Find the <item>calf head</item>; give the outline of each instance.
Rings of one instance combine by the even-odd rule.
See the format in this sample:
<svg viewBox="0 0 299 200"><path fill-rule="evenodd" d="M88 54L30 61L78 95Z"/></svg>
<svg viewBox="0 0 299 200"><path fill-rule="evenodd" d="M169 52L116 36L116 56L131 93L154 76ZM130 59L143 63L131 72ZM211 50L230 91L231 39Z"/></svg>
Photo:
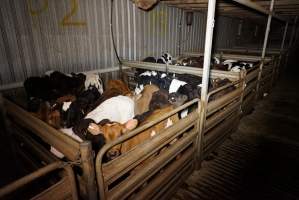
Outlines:
<svg viewBox="0 0 299 200"><path fill-rule="evenodd" d="M184 104L188 99L189 98L185 95L184 95L177 93L172 93L170 94L169 95L168 100L170 104L171 104L175 107L178 107Z"/></svg>
<svg viewBox="0 0 299 200"><path fill-rule="evenodd" d="M75 125L74 126L72 129L75 134L79 136L82 140L87 140L91 141L92 147L92 149L96 152L98 152L104 145L106 141L105 140L104 135L100 134L96 135L94 135L89 132L88 133L88 128L91 123L96 123L91 119L81 119L80 122Z"/></svg>
<svg viewBox="0 0 299 200"><path fill-rule="evenodd" d="M225 79L215 78L217 79L213 79L212 82L212 88L214 89L225 85L229 83L231 83L231 81L230 80L226 78Z"/></svg>
<svg viewBox="0 0 299 200"><path fill-rule="evenodd" d="M155 85L146 85L141 93L141 94L138 95L133 97L133 99L135 103L135 113L136 115L141 114L149 110L150 101L151 101L153 93L159 90L159 87Z"/></svg>
<svg viewBox="0 0 299 200"><path fill-rule="evenodd" d="M149 105L149 109L150 111L158 109L164 107L165 105L169 105L168 97L169 95L168 96L168 91L164 90L165 89L161 89L153 93L152 98Z"/></svg>
<svg viewBox="0 0 299 200"><path fill-rule="evenodd" d="M115 122L109 122L103 125L99 125L94 123L90 123L88 127L88 132L89 132L94 136L101 134L104 136L106 143L110 143L129 131L135 129L137 126L138 122L136 119L132 119L125 123L126 124L122 124ZM121 149L121 144L120 144L111 148L107 153L108 160L109 159L113 159L118 156L120 155Z"/></svg>
<svg viewBox="0 0 299 200"><path fill-rule="evenodd" d="M59 109L57 108L57 104L55 104L51 105L50 103L46 101L47 102L42 102L40 103L37 111L33 112L33 115L45 122L52 126L53 127L58 129L61 127L60 124L61 119Z"/></svg>

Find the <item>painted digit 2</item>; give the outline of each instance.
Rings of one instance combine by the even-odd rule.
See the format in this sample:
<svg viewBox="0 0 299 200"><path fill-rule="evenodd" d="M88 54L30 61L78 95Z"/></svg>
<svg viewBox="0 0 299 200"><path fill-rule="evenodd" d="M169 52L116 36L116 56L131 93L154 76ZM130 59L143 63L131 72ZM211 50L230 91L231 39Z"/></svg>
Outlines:
<svg viewBox="0 0 299 200"><path fill-rule="evenodd" d="M35 10L33 10L32 5L32 0L28 0L28 3L29 11L32 16L36 16L41 14L43 12L48 9L48 0L44 0L44 3L41 9Z"/></svg>
<svg viewBox="0 0 299 200"><path fill-rule="evenodd" d="M76 21L71 21L71 17L75 15L77 15L76 14L78 10L78 0L71 0L71 11L64 16L60 23L60 25L65 26L85 26L86 24L86 22ZM44 0L44 3L41 9L35 10L32 7L32 0L28 0L28 3L29 11L32 16L36 16L40 15L40 14L48 9L49 5L48 0Z"/></svg>
<svg viewBox="0 0 299 200"><path fill-rule="evenodd" d="M86 24L86 22L78 21L71 21L71 19L70 18L76 14L78 10L78 0L71 0L72 5L71 7L71 11L65 15L60 23L60 25L65 26L85 26Z"/></svg>

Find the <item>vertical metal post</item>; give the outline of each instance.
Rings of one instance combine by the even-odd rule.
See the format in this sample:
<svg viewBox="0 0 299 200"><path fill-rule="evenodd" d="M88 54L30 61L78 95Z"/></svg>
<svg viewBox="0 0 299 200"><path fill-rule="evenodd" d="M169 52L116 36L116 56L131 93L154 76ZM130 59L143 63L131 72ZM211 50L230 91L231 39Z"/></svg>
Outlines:
<svg viewBox="0 0 299 200"><path fill-rule="evenodd" d="M266 51L268 40L270 29L272 17L274 5L274 0L271 0L270 8L270 12L268 16L266 31L265 32L265 36L263 46L262 52L261 59L260 69L258 77L258 82L256 90L257 91L256 95L256 99L258 98L260 83L261 85L261 80L262 72L264 64L264 60L266 52Z"/></svg>
<svg viewBox="0 0 299 200"><path fill-rule="evenodd" d="M204 131L205 121L207 106L207 101L208 101L207 97L209 81L210 62L211 58L212 42L213 38L214 20L216 1L217 0L209 0L208 3L207 21L206 28L205 41L204 58L203 71L202 82L201 95L201 99L199 102L199 126L199 135L197 145L198 143L198 150L197 148L198 154L198 163L197 167L198 169L200 165L199 165L202 159L203 149L203 135Z"/></svg>

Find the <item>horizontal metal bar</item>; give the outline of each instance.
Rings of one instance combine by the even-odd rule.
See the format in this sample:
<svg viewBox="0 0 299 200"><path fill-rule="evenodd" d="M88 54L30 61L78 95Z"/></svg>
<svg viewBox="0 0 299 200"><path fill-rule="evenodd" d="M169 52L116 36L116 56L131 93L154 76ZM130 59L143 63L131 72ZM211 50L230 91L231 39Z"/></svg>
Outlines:
<svg viewBox="0 0 299 200"><path fill-rule="evenodd" d="M259 68L257 68L253 71L251 71L251 72L246 74L245 79L246 84L256 78L258 78L259 70Z"/></svg>
<svg viewBox="0 0 299 200"><path fill-rule="evenodd" d="M231 54L225 53L226 54L218 53L214 53L213 56L220 57L222 57L224 59L232 59L251 62L260 61L262 61L261 60L260 56L246 55L235 54ZM195 56L193 57L203 56L204 54L200 52L185 52L181 55L188 56ZM271 60L271 58L269 57L265 57L265 60Z"/></svg>
<svg viewBox="0 0 299 200"><path fill-rule="evenodd" d="M244 97L248 95L247 94L255 90L256 88L256 86L258 82L257 80L252 82L251 82L248 84L247 85L244 90Z"/></svg>
<svg viewBox="0 0 299 200"><path fill-rule="evenodd" d="M237 53L256 54L261 54L262 52L262 50L260 49L247 49L249 48L245 49L240 48L232 49L220 48L215 51L220 52L226 52ZM278 55L280 54L280 50L279 49L275 50L268 49L266 53L268 55Z"/></svg>
<svg viewBox="0 0 299 200"><path fill-rule="evenodd" d="M207 118L206 120L206 124L204 132L206 133L207 132L214 127L220 122L225 119L229 116L234 112L238 111L238 110L240 106L241 102L240 101L233 104L229 105L224 109L215 115L212 116Z"/></svg>
<svg viewBox="0 0 299 200"><path fill-rule="evenodd" d="M34 172L19 179L4 187L0 189L0 197L3 197L8 194L31 182L36 179L45 175L50 172L63 167L65 166L65 163L59 161L50 164Z"/></svg>
<svg viewBox="0 0 299 200"><path fill-rule="evenodd" d="M172 194L173 194L173 190L177 189L176 185L183 181L185 176L187 178L189 174L191 174L194 168L194 161L191 155L195 153L190 149L185 152L172 164L161 172L152 180L147 184L145 188L144 188L138 193L135 195L140 199L150 199L154 200L156 199L160 200L161 199L169 199L167 193Z"/></svg>
<svg viewBox="0 0 299 200"><path fill-rule="evenodd" d="M234 113L222 123L221 123L215 128L208 132L204 138L204 154L206 154L207 149L213 147L213 148L209 150L212 151L217 147L212 144L218 142L216 141L222 138L225 138L228 133L231 133L231 129L232 131L233 129L232 123L233 124L237 125L236 119L237 119L240 117L237 111L236 113Z"/></svg>
<svg viewBox="0 0 299 200"><path fill-rule="evenodd" d="M224 107L231 102L239 98L241 98L242 91L241 89L237 89L225 95L220 98L209 103L207 109L207 116L208 116L214 113L218 110Z"/></svg>
<svg viewBox="0 0 299 200"><path fill-rule="evenodd" d="M193 74L198 76L202 76L203 71L202 68L198 68L182 66L170 65L154 63L145 62L137 61L133 61L123 60L122 63L123 65L128 67L145 69L150 70L155 70L159 71L166 72L166 66L168 70L168 72L175 73L180 73L180 74L184 73ZM226 78L236 80L240 79L239 74L239 73L227 71L213 70L212 69L210 74L212 78Z"/></svg>

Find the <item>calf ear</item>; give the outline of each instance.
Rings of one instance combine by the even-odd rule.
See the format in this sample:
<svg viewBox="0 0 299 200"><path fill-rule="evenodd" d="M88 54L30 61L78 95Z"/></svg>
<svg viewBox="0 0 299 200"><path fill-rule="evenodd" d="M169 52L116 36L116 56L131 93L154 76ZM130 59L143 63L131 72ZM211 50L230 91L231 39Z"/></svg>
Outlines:
<svg viewBox="0 0 299 200"><path fill-rule="evenodd" d="M90 123L87 130L93 135L99 135L101 132L101 126L98 125L94 123Z"/></svg>
<svg viewBox="0 0 299 200"><path fill-rule="evenodd" d="M128 129L128 131L132 130L136 128L138 124L138 121L135 119L130 119L129 121L125 123L124 128L125 126L125 130L123 131L127 131Z"/></svg>

